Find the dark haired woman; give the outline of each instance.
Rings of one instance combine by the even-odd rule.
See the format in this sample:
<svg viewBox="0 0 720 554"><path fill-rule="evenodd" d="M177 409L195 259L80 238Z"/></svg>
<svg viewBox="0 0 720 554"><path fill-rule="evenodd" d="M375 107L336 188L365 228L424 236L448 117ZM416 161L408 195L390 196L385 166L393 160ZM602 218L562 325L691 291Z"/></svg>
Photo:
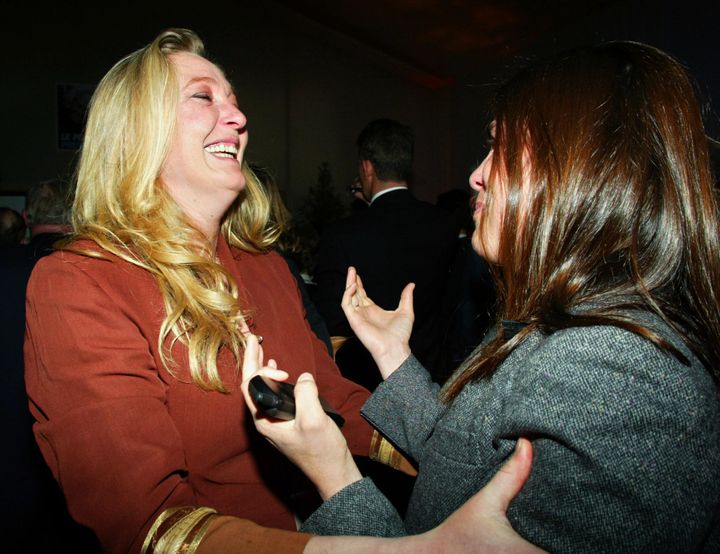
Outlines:
<svg viewBox="0 0 720 554"><path fill-rule="evenodd" d="M720 544L720 407L717 384L720 365L720 257L718 209L700 112L689 77L677 62L657 49L637 43L613 43L564 55L525 70L498 91L493 125L494 147L469 180L476 193L474 248L495 266L502 303L497 327L440 391L410 353L407 342L412 324L412 285L404 291L397 311L384 312L367 297L360 280L351 268L342 305L356 333L371 352L386 380L363 407L363 415L419 464L419 475L403 522L368 480L351 479L347 463L331 464L329 435L342 439L327 421L310 426L256 420L257 427L304 469L320 489L329 481L342 486L303 526L312 533L415 534L435 526L488 481L522 436L532 440L534 451L533 473L507 513L513 526L524 538L550 551L718 551Z"/></svg>

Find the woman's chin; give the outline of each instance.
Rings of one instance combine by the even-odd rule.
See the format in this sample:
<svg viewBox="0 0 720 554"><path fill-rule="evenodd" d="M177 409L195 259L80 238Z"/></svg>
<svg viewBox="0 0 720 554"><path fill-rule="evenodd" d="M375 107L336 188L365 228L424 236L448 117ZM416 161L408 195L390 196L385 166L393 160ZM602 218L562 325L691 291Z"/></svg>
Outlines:
<svg viewBox="0 0 720 554"><path fill-rule="evenodd" d="M471 244L474 251L481 257L490 263L497 263L497 249L488 248L492 245L487 244L487 240L483 241L476 229L471 238Z"/></svg>

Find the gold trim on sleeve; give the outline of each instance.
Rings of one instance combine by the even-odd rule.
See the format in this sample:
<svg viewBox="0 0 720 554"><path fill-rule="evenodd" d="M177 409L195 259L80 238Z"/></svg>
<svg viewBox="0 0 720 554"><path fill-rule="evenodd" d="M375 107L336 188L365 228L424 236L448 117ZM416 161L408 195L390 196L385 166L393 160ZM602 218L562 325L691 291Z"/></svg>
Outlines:
<svg viewBox="0 0 720 554"><path fill-rule="evenodd" d="M186 506L165 509L158 517L149 531L141 549L141 554L194 554L197 548L208 529L211 522L218 514L213 508Z"/></svg>
<svg viewBox="0 0 720 554"><path fill-rule="evenodd" d="M417 471L404 455L399 451L376 430L373 430L373 434L371 439L369 455L370 459L389 466L402 472L412 476L417 475Z"/></svg>

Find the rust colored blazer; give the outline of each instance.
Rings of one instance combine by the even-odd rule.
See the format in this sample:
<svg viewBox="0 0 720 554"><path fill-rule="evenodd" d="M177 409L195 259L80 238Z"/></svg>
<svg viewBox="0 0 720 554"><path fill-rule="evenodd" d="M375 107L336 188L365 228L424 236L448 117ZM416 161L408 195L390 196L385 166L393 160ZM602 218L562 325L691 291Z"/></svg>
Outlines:
<svg viewBox="0 0 720 554"><path fill-rule="evenodd" d="M218 367L229 393L207 392L191 382L185 349L177 344L172 351L177 365L173 376L163 368L158 349L159 330L165 314L162 297L152 274L109 254L100 260L68 252L58 252L40 261L33 271L27 290L27 327L25 347L26 381L36 438L46 460L64 492L72 517L96 532L106 550L117 552L138 551L153 521L168 507L189 505L214 507L219 513L244 517L264 526L296 529L292 514L301 512L308 497L309 484L298 470L256 432L240 390L240 366L228 350L220 351ZM218 246L219 261L236 279L243 308L251 309L250 329L263 337L265 359L275 358L279 368L289 371L291 383L304 371L314 373L321 393L346 417L345 433L352 453L368 455L372 429L358 413L369 392L340 376L325 347L308 327L296 284L284 261L275 253L252 254L229 247L221 237ZM99 249L92 241L75 245L87 249Z"/></svg>

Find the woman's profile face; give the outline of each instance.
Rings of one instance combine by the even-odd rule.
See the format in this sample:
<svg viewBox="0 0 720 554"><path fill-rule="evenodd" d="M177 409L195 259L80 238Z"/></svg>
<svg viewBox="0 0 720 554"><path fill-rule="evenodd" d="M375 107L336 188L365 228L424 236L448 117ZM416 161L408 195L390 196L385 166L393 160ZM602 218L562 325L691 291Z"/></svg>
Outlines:
<svg viewBox="0 0 720 554"><path fill-rule="evenodd" d="M204 58L190 53L177 53L170 56L175 68L179 90L175 130L168 156L161 171L160 177L167 191L186 212L192 215L195 211L224 205L226 209L245 186L245 179L241 169L242 156L247 143L246 118L239 109L231 87L219 68Z"/></svg>
<svg viewBox="0 0 720 554"><path fill-rule="evenodd" d="M477 192L473 216L475 227L471 240L474 250L487 261L493 263L499 263L499 244L506 199L506 186L499 177L491 177L491 172L494 154L494 150L492 147L485 158L470 176L469 182L472 189ZM491 138L495 136L495 126L494 121L490 127ZM492 196L492 202L488 203L488 190ZM495 176L501 172L495 172Z"/></svg>
<svg viewBox="0 0 720 554"><path fill-rule="evenodd" d="M471 188L477 192L473 217L475 228L471 240L474 250L488 262L499 264L500 260L499 251L504 217L508 196L508 184L505 170L502 166L493 171L493 163L500 163L495 147L493 145L486 157L472 173L469 180ZM522 230L524 219L523 215L528 208L532 183L531 174L531 158L529 146L525 145L522 155L522 178L519 202L519 209L518 232ZM495 121L490 124L490 134L493 140L495 136Z"/></svg>

